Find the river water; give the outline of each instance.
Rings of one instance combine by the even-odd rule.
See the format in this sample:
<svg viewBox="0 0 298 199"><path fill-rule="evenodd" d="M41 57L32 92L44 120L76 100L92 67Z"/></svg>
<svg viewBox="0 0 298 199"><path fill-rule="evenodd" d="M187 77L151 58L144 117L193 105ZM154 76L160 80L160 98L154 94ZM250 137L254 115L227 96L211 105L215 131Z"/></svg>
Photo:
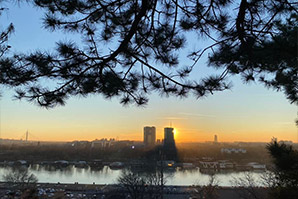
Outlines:
<svg viewBox="0 0 298 199"><path fill-rule="evenodd" d="M95 170L88 168L77 168L73 166L69 166L68 168L58 169L53 167L34 165L29 167L29 171L37 177L39 182L46 183L73 183L77 182L80 184L113 184L117 183L117 179L121 174L124 169L113 170L106 166L102 168ZM203 173L197 168L189 170L183 170L176 168L177 169L165 170L164 174L166 181L166 185L204 185L208 184L211 175L207 173ZM248 173L252 178L257 186L264 186L264 185L261 179L265 172L263 171L252 171L246 172L226 171L224 172L218 172L214 173L217 185L222 186L238 186L235 183L235 179L244 178ZM3 175L11 171L11 167L0 167L0 177L2 178Z"/></svg>

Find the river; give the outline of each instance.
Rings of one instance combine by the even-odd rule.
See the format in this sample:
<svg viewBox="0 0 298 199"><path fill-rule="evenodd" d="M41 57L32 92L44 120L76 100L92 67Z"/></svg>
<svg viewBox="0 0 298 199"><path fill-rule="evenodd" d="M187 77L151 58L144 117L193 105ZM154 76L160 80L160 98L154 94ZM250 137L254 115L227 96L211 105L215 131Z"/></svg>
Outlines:
<svg viewBox="0 0 298 199"><path fill-rule="evenodd" d="M37 165L29 166L29 171L34 174L37 178L39 182L46 183L69 183L90 184L94 183L97 184L113 184L117 183L117 179L121 174L124 169L113 170L106 166L96 170L90 169L90 167L86 168L77 168L74 166L69 166L62 169L58 169L54 167ZM211 175L207 173L203 173L197 168L189 170L183 170L176 168L177 169L166 170L164 174L166 181L166 185L204 185L208 184ZM237 171L226 171L224 172L218 172L214 173L217 185L222 186L238 186L235 183L235 179L243 178L248 174L253 178L256 185L259 186L264 186L261 179L265 172L263 171L235 172ZM10 167L0 167L0 177L12 170Z"/></svg>

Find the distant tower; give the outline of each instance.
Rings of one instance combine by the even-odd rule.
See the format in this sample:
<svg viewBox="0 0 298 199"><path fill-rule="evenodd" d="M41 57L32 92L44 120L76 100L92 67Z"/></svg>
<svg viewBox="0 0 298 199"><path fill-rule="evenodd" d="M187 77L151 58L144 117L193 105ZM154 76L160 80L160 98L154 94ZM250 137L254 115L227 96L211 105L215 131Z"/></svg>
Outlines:
<svg viewBox="0 0 298 199"><path fill-rule="evenodd" d="M28 141L28 135L29 133L27 129L26 134L26 141Z"/></svg>
<svg viewBox="0 0 298 199"><path fill-rule="evenodd" d="M214 143L217 143L218 141L218 139L217 135L214 135Z"/></svg>
<svg viewBox="0 0 298 199"><path fill-rule="evenodd" d="M144 128L144 144L147 146L151 146L155 145L156 139L156 129L153 125L152 127L147 126L145 127Z"/></svg>

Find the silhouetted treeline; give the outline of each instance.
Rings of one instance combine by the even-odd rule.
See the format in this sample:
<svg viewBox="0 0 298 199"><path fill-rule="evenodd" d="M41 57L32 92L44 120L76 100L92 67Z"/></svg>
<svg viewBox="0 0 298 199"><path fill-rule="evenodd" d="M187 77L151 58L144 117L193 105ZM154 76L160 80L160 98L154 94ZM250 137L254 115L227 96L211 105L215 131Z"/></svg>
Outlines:
<svg viewBox="0 0 298 199"><path fill-rule="evenodd" d="M103 147L96 147L92 146L91 142L84 142L79 144L70 143L38 144L37 143L25 145L19 145L15 144L9 145L0 145L0 161L12 161L16 160L39 161L70 160L69 161L102 159L104 161L122 161L135 159L152 160L160 160L160 152L161 146L153 148L147 148L141 145L140 143L135 145L133 142L116 142L112 145ZM181 143L177 145L177 150L178 156L177 161L184 162L195 162L201 159L228 160L234 161L240 163L255 161L262 163L270 163L270 157L265 147L266 143L252 144L218 143L217 144L211 143ZM222 151L222 149L229 149L244 150L245 152L233 153L235 152L227 153Z"/></svg>
<svg viewBox="0 0 298 199"><path fill-rule="evenodd" d="M179 160L185 162L190 162L195 159L207 158L211 158L217 160L224 160L226 159L238 162L239 163L245 163L258 160L257 161L261 163L270 163L270 156L266 148L266 143L221 143L181 143L177 144ZM246 153L238 152L239 153L232 152L230 153L222 152L222 149L229 149L242 150Z"/></svg>
<svg viewBox="0 0 298 199"><path fill-rule="evenodd" d="M121 145L103 148L93 148L89 145L77 146L68 145L68 144L63 145L59 144L60 145L52 144L54 145L36 146L20 146L16 145L8 146L3 146L0 148L1 152L0 161L17 160L27 160L32 161L37 160L41 161L58 160L84 160L101 159L105 160L128 159L132 159L141 157L144 153L144 149L135 149L135 150L128 146L121 146Z"/></svg>

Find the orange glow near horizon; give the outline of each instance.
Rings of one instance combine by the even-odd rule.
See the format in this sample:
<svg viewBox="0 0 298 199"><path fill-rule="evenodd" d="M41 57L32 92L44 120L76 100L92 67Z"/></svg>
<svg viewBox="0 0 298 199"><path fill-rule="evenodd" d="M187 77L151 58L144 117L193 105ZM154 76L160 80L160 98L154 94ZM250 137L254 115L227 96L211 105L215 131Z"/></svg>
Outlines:
<svg viewBox="0 0 298 199"><path fill-rule="evenodd" d="M213 141L214 135L218 135L218 142L233 142L237 141L250 142L270 142L272 137L276 137L280 140L290 140L295 142L295 137L291 131L286 131L280 132L276 130L275 132L270 130L266 131L262 130L253 132L248 130L244 131L234 132L229 132L229 131L220 133L218 132L211 133L207 131L183 128L184 126L180 125L174 128L174 138L177 143L186 142L198 142ZM108 138L113 138L121 140L126 140L143 141L143 129L135 130L127 130L120 133L114 134L112 130L99 130L92 128L84 128L84 130L76 129L78 130L72 128L68 129L50 128L45 130L40 127L31 132L29 129L29 140L50 141L67 141L82 140L91 141L97 139ZM24 138L25 132L13 132L13 134L19 135L18 137L14 136L13 137L5 136L1 137L4 139L19 139ZM162 140L164 135L163 127L157 127L156 138ZM267 134L271 131L272 136ZM118 132L121 130L114 130Z"/></svg>
<svg viewBox="0 0 298 199"><path fill-rule="evenodd" d="M136 119L124 118L117 123L113 122L113 116L106 115L99 117L100 121L95 121L89 120L84 117L74 117L70 116L66 117L63 114L61 120L60 116L60 110L49 112L45 110L41 116L33 114L32 118L26 116L26 114L12 115L6 114L4 119L2 115L1 138L16 139L21 139L27 129L32 136L29 135L29 140L52 141L65 141L84 140L91 141L97 139L108 138L114 138L120 140L128 140L143 141L143 127L148 125L156 127L156 138L162 140L164 135L164 128L168 126L169 117L163 117L166 119L160 120L152 120L148 123L144 123L150 119L145 118L138 123L135 122ZM218 135L218 142L232 142L236 141L251 142L270 142L271 138L275 137L281 140L289 140L297 143L297 130L294 122L286 122L274 123L271 115L265 118L252 117L250 123L240 118L236 121L231 121L227 119L218 120L217 118L210 118L206 117L202 118L191 117L186 119L182 118L178 118L173 122L174 132L174 137L177 143L184 142L198 142L213 141L214 135ZM139 117L133 115L129 117ZM173 121L173 116L169 118Z"/></svg>

